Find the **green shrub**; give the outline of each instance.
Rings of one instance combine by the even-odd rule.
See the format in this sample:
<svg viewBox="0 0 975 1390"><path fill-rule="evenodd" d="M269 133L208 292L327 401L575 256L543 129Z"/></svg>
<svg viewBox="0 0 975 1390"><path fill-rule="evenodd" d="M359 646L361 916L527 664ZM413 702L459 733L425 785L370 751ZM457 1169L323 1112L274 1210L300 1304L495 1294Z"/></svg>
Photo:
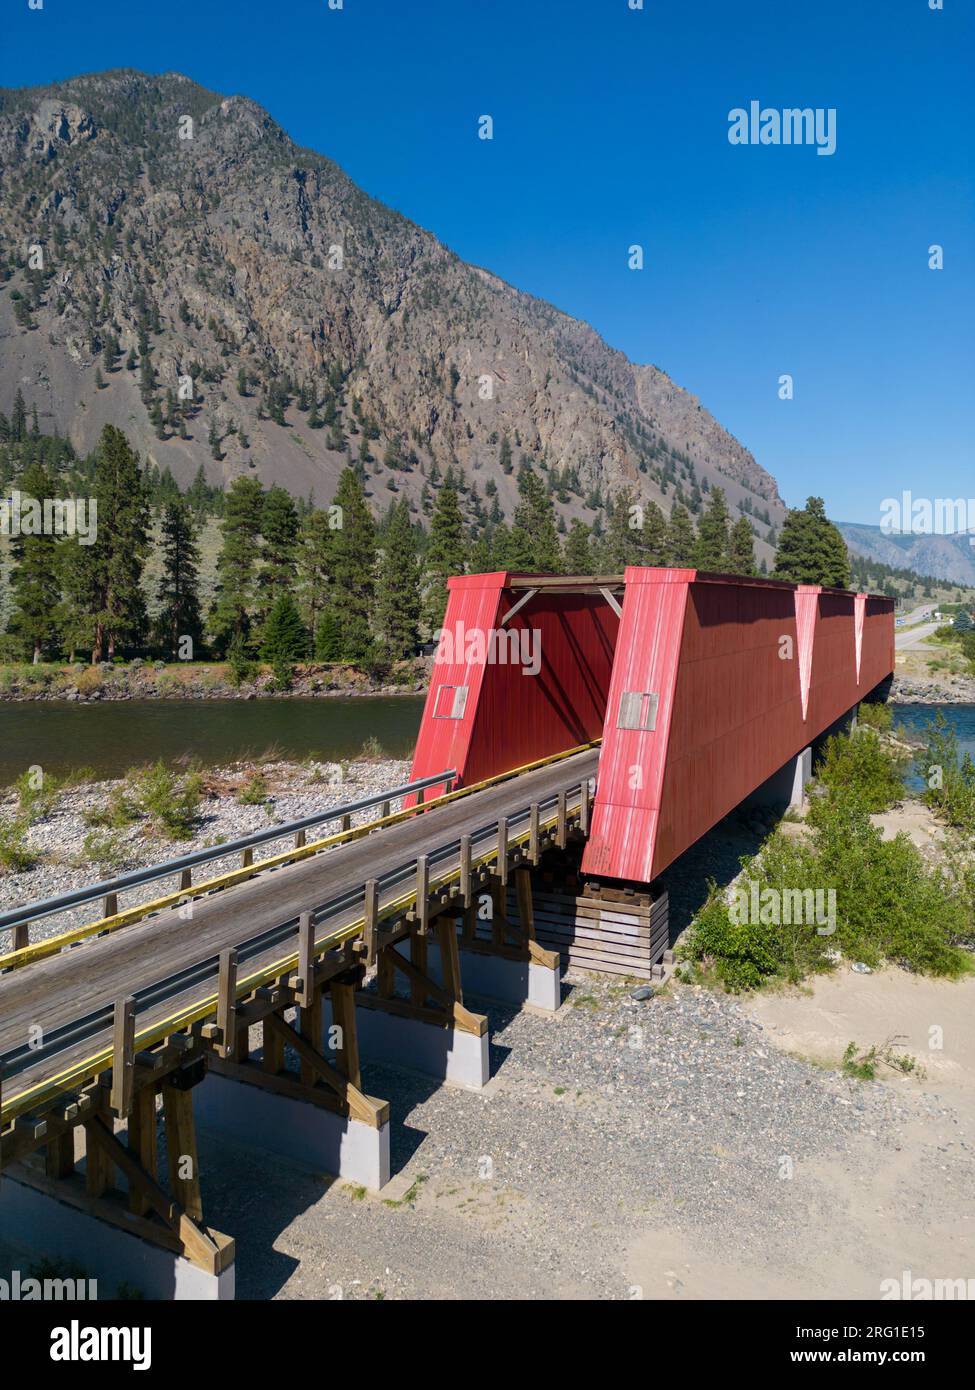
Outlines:
<svg viewBox="0 0 975 1390"><path fill-rule="evenodd" d="M154 831L172 840L184 840L190 838L198 818L203 782L199 772L193 771L183 775L178 775L169 770L161 760L155 764L126 775L131 787L132 801L139 812L146 817Z"/></svg>
<svg viewBox="0 0 975 1390"><path fill-rule="evenodd" d="M959 760L956 736L940 710L928 727L926 748L915 758L915 767L925 784L924 799L927 804L944 815L949 824L970 832L975 832L975 768L969 755Z"/></svg>
<svg viewBox="0 0 975 1390"><path fill-rule="evenodd" d="M38 855L30 849L26 841L28 823L24 817L0 820L0 869L13 873L26 872L38 862Z"/></svg>
<svg viewBox="0 0 975 1390"><path fill-rule="evenodd" d="M241 804L250 805L262 805L268 800L268 786L266 778L262 773L255 771L250 774L245 782L237 790L235 799Z"/></svg>
<svg viewBox="0 0 975 1390"><path fill-rule="evenodd" d="M893 712L891 706L879 701L865 702L860 703L858 714L858 721L861 726L866 726L881 732L889 732L893 724Z"/></svg>
<svg viewBox="0 0 975 1390"><path fill-rule="evenodd" d="M855 786L860 804L869 812L881 812L896 804L904 796L904 775L909 757L892 748L880 738L873 728L867 727L843 736L831 736L826 742L817 774L820 784L831 792Z"/></svg>

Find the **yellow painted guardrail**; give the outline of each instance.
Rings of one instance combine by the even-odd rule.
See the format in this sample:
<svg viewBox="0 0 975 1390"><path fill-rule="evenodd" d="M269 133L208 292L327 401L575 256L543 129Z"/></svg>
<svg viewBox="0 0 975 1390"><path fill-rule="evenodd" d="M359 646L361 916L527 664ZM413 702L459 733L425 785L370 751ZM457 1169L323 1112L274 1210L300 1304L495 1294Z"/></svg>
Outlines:
<svg viewBox="0 0 975 1390"><path fill-rule="evenodd" d="M597 747L603 740L597 739L519 767L406 809L300 847L296 847L267 858L110 915L0 956L0 969L16 969L61 952L66 947L95 935L109 934L143 920L153 913L174 905L187 902L224 888L235 886L275 867L298 862L341 844L353 841L375 831L516 777Z"/></svg>
<svg viewBox="0 0 975 1390"><path fill-rule="evenodd" d="M50 1078L3 1100L0 1123L6 1123L50 1100L71 1087L93 1079L112 1066L113 1048L107 1047ZM138 1052L162 1041L167 1035L190 1028L217 1010L218 995L214 993L199 1003L155 1023L135 1036L134 1051ZM235 998L242 998L298 967L298 955L295 951L237 982ZM425 805L424 809L515 776L535 767L540 767L595 747L598 740L551 757L447 795ZM361 918L316 943L315 958L362 934L366 922ZM382 917L399 916L417 901L415 889L386 905ZM443 887L461 878L459 867L430 881L430 891ZM471 868L478 868L493 861L498 853L495 849L471 861ZM520 845L531 839L530 830L511 834L509 845ZM539 829L547 829L557 823L558 815L539 820ZM397 813L397 820L412 812Z"/></svg>

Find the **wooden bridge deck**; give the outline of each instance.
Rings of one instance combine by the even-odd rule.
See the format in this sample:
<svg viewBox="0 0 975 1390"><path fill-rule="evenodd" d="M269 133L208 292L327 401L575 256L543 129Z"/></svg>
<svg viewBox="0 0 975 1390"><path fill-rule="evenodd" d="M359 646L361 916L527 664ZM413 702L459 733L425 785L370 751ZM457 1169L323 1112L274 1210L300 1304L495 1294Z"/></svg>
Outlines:
<svg viewBox="0 0 975 1390"><path fill-rule="evenodd" d="M418 855L427 855L431 884L459 871L461 835L472 836L474 858L495 853L497 838L489 839L500 817L508 817L511 835L527 830L530 804L551 802L558 793L597 773L598 750L589 750L490 787L304 861L268 871L247 882L193 901L191 907L171 908L115 934L89 940L84 944L0 977L0 1063L5 1063L4 1100L13 1099L70 1073L112 1043L111 1010L117 999L135 997L137 1033L181 1018L214 994L218 956L227 948L237 948L240 976L256 976L293 957L296 921L302 912L329 910L316 927L316 945L355 934L363 913L362 892L366 880L377 879L380 918L414 888ZM36 1045L36 1029L42 1030L40 1049ZM27 1051L34 1030L35 1050Z"/></svg>

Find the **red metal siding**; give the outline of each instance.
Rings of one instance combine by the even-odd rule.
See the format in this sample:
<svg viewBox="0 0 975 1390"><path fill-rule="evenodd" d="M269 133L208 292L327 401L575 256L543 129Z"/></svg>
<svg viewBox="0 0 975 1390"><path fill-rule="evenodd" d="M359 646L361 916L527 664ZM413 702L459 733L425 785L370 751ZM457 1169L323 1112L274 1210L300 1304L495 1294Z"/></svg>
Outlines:
<svg viewBox="0 0 975 1390"><path fill-rule="evenodd" d="M865 603L858 681L855 595L732 577L696 576L693 571L628 570L617 660L611 685L591 834L582 865L586 872L648 883L721 818L852 707L893 669L893 601L871 597ZM660 702L656 729L652 733L617 729L619 694L624 690L657 691Z"/></svg>
<svg viewBox="0 0 975 1390"><path fill-rule="evenodd" d="M413 763L412 776L420 778L450 766L458 770L458 786L478 781L601 736L619 619L605 599L597 595L573 593L550 594L540 589L515 615L503 631L528 639L527 655L537 652L540 667L533 675L520 664L436 660ZM504 589L505 574L450 579L448 605L442 629L462 638L478 627L486 638L523 594ZM438 690L443 685L468 685L469 692L463 720L433 718Z"/></svg>

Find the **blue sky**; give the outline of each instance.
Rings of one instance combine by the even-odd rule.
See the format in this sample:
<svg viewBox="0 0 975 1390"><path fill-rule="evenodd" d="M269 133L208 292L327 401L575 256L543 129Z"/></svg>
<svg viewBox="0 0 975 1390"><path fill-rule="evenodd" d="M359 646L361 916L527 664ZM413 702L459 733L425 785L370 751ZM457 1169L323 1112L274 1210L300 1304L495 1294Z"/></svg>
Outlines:
<svg viewBox="0 0 975 1390"><path fill-rule="evenodd" d="M655 363L698 396L777 478L790 504L819 492L836 518L878 523L882 498L908 489L923 496L974 496L972 397L975 362L973 165L975 22L969 0L945 0L942 12L921 0L650 0L634 12L624 0L346 0L337 12L324 0L206 0L138 6L127 0L48 0L35 12L22 0L3 0L0 86L31 85L113 66L180 71L219 93L242 92L264 105L295 139L332 157L366 190L437 234L458 253L587 321L634 360ZM731 146L727 113L755 99L767 107L835 107L837 148L831 157L805 146ZM627 269L627 247L645 246L645 270ZM944 245L945 269L928 270L927 247ZM495 140L477 139L477 118L493 115ZM777 397L781 374L794 377L794 400Z"/></svg>

